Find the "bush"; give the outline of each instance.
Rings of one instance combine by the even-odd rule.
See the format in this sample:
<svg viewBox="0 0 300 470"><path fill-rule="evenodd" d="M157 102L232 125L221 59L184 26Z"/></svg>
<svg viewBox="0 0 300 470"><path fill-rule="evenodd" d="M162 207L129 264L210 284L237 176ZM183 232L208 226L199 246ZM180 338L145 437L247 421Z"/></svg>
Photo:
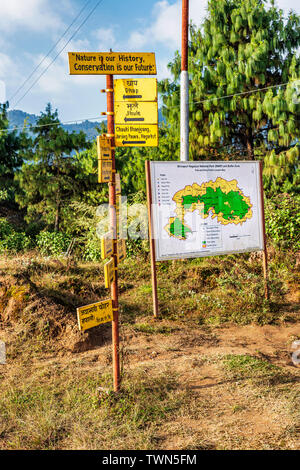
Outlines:
<svg viewBox="0 0 300 470"><path fill-rule="evenodd" d="M26 236L25 232L13 232L7 236L2 240L0 240L0 250L1 252L5 251L9 251L15 253L24 251L32 247L32 241L30 237Z"/></svg>
<svg viewBox="0 0 300 470"><path fill-rule="evenodd" d="M24 251L32 246L32 242L31 238L26 235L25 232L17 232L11 224L5 219L1 217L0 222L0 252L9 251L14 253Z"/></svg>
<svg viewBox="0 0 300 470"><path fill-rule="evenodd" d="M37 246L42 254L48 256L57 256L61 255L66 252L71 241L71 236L64 233L59 232L55 232L43 231L38 234L36 238L36 242Z"/></svg>
<svg viewBox="0 0 300 470"><path fill-rule="evenodd" d="M272 240L273 244L283 249L291 249L295 251L300 250L300 195L290 195L286 193L277 195L267 200L265 206L266 232L268 237Z"/></svg>
<svg viewBox="0 0 300 470"><path fill-rule="evenodd" d="M82 256L85 261L99 261L102 259L101 256L101 242L99 238L93 237L92 238L88 238L84 246L83 252Z"/></svg>

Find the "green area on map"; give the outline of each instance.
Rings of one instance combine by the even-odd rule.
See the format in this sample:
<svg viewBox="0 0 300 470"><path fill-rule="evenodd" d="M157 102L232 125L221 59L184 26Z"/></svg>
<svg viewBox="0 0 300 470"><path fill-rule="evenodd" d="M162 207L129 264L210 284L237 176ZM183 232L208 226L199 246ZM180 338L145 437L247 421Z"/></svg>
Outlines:
<svg viewBox="0 0 300 470"><path fill-rule="evenodd" d="M223 192L220 187L214 189L210 187L206 187L206 194L197 196L187 195L182 197L182 204L185 210L188 210L192 204L197 202L204 203L204 214L208 214L209 210L214 209L215 214L222 213L225 220L229 220L238 217L241 219L246 215L250 208L244 200L242 195L237 191L230 191L227 193Z"/></svg>
<svg viewBox="0 0 300 470"><path fill-rule="evenodd" d="M192 233L192 230L188 227L184 225L178 217L176 217L170 224L169 229L170 233L174 236L180 238L186 238L186 236L188 232Z"/></svg>

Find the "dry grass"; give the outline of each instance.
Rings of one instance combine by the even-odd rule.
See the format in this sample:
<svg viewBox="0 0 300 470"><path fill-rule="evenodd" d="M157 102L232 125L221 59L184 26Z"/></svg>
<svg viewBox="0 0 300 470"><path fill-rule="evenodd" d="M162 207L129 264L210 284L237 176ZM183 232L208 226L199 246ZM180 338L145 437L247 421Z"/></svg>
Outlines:
<svg viewBox="0 0 300 470"><path fill-rule="evenodd" d="M101 265L93 263L67 265L63 262L25 256L0 260L0 338L7 344L7 365L0 365L0 449L300 449L300 369L291 365L290 343L299 337L299 314L296 295L298 275L291 258L274 253L270 262L272 298L268 303L262 300L261 262L246 255L160 264L158 273L161 319L153 320L149 264L144 260L126 260L120 270L122 388L117 397L112 391L111 338L109 324L81 333L77 330L76 307L107 297L107 292L103 286L103 270Z"/></svg>

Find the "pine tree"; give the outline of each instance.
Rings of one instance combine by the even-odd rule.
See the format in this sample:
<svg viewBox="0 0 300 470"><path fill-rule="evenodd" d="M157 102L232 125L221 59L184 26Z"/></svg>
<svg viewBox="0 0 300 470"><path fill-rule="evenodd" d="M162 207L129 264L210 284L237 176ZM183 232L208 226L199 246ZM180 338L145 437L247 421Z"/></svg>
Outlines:
<svg viewBox="0 0 300 470"><path fill-rule="evenodd" d="M270 181L275 178L277 182L283 181L286 176L295 177L298 167L300 124L300 95L298 100L296 87L299 83L300 71L300 59L297 50L300 45L300 17L290 11L286 20L282 11L271 2L271 7L267 9L265 0L209 0L207 16L201 28L190 27L189 63L190 85L190 159L264 159L264 175ZM174 78L172 82L165 80L160 83L160 90L163 95L163 112L170 126L170 137L178 139L180 118L179 109L179 100L180 56L177 51L174 61L168 65Z"/></svg>
<svg viewBox="0 0 300 470"><path fill-rule="evenodd" d="M21 153L30 143L25 131L19 133L15 130L9 130L9 122L7 112L9 104L7 102L0 105L0 189L11 192L10 197L13 201L14 186L13 183L14 173L21 165L23 160Z"/></svg>
<svg viewBox="0 0 300 470"><path fill-rule="evenodd" d="M87 147L86 137L84 133L69 133L62 128L59 121L57 110L53 112L50 104L48 104L44 113L42 113L31 130L35 135L32 142L32 146L24 155L26 161L22 166L16 177L21 189L21 193L17 195L17 201L21 207L27 207L27 221L42 220L56 231L60 231L61 219L68 210L68 204L71 198L82 190L80 182L76 177L78 166L75 152Z"/></svg>

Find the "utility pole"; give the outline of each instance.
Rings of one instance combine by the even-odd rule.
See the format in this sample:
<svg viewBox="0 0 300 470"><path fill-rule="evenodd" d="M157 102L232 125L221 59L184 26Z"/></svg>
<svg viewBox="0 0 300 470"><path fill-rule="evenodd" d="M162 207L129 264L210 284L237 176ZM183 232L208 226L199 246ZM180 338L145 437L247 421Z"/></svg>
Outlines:
<svg viewBox="0 0 300 470"><path fill-rule="evenodd" d="M189 87L188 64L188 33L189 11L189 0L182 0L182 40L181 63L180 95L180 161L189 161Z"/></svg>

